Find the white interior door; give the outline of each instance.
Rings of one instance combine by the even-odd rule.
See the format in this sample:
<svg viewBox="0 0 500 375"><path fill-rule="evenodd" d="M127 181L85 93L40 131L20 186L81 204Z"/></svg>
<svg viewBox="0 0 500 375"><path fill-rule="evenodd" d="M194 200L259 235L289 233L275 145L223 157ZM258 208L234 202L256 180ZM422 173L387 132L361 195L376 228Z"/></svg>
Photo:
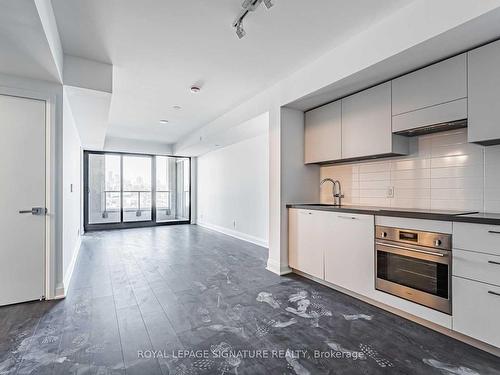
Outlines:
<svg viewBox="0 0 500 375"><path fill-rule="evenodd" d="M10 304L40 299L44 293L45 243L45 210L46 204L45 183L46 102L37 100L4 95L0 95L0 206L0 305ZM40 207L38 212L31 209ZM29 211L21 214L20 211Z"/></svg>

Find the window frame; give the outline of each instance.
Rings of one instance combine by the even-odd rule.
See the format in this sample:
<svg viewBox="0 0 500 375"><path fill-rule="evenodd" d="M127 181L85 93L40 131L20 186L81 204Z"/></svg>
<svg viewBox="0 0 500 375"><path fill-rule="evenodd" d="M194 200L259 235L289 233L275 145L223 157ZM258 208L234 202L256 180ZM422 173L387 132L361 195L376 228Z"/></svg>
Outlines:
<svg viewBox="0 0 500 375"><path fill-rule="evenodd" d="M191 223L192 215L192 162L191 157L162 154L133 153L129 152L105 151L83 150L83 210L84 228L85 232L105 230L163 226L168 225L183 225ZM90 224L89 221L89 166L89 154L106 155L120 155L120 165L121 173L120 177L121 193L120 223L100 223ZM156 220L156 158L157 156L188 160L189 170L189 192L190 196L189 207L189 218L185 220L158 222ZM151 216L151 220L145 221L133 221L123 222L123 156L151 157L151 188L152 200L151 208L152 212Z"/></svg>

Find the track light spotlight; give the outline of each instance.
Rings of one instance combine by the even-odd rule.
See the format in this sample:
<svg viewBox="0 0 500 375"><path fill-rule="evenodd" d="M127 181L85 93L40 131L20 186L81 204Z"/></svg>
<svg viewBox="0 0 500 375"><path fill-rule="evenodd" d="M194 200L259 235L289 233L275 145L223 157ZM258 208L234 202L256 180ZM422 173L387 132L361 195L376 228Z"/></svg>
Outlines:
<svg viewBox="0 0 500 375"><path fill-rule="evenodd" d="M236 26L236 33L239 39L242 39L246 34L246 32L240 22Z"/></svg>
<svg viewBox="0 0 500 375"><path fill-rule="evenodd" d="M263 0L264 3L267 9L269 9L275 5L273 3L272 0Z"/></svg>
<svg viewBox="0 0 500 375"><path fill-rule="evenodd" d="M244 0L242 4L242 8L244 9L248 9L252 8L252 6L254 2L254 0Z"/></svg>
<svg viewBox="0 0 500 375"><path fill-rule="evenodd" d="M242 9L239 14L233 22L232 26L236 29L236 33L239 39L242 39L246 34L246 33L242 25L243 21L248 14L255 11L259 6L263 2L268 10L274 6L273 0L243 0L242 5Z"/></svg>

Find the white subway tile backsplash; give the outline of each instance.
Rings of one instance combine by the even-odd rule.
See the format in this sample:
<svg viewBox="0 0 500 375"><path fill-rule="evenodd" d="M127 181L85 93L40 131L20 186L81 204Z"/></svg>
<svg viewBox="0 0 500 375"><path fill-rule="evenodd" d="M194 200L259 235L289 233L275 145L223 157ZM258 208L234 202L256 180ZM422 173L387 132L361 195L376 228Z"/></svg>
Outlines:
<svg viewBox="0 0 500 375"><path fill-rule="evenodd" d="M391 168L391 163L389 162L374 162L376 163L362 164L359 167L359 173L361 174L379 172L386 172L390 170Z"/></svg>
<svg viewBox="0 0 500 375"><path fill-rule="evenodd" d="M432 149L433 148L444 146L462 144L467 144L467 129L459 129L459 130L440 133L433 134L422 136L422 138L430 140Z"/></svg>
<svg viewBox="0 0 500 375"><path fill-rule="evenodd" d="M392 163L391 164L391 169L394 170L412 170L419 169L430 168L430 159L413 159L409 160L396 160Z"/></svg>
<svg viewBox="0 0 500 375"><path fill-rule="evenodd" d="M484 179L484 171L483 167L479 165L479 166L476 165L474 166L457 167L439 168L431 169L430 172L431 178L455 178L466 177Z"/></svg>
<svg viewBox="0 0 500 375"><path fill-rule="evenodd" d="M471 154L464 155L460 155L443 157L431 158L431 169L438 168L453 167L474 165L475 166L484 165L484 160L483 155Z"/></svg>
<svg viewBox="0 0 500 375"><path fill-rule="evenodd" d="M440 210L458 210L474 212L475 211L483 211L483 199L474 199L472 200L455 201L449 200L431 200L431 209Z"/></svg>
<svg viewBox="0 0 500 375"><path fill-rule="evenodd" d="M455 188L451 189L432 189L431 199L446 200L467 200L476 198L481 197L483 193L483 189L468 189Z"/></svg>
<svg viewBox="0 0 500 375"><path fill-rule="evenodd" d="M410 143L411 154L406 157L402 157L336 166L326 166L321 168L321 178L329 177L339 179L343 186L346 204L410 208L500 212L500 146L485 147L467 143L467 128L454 131L427 135L411 138ZM394 197L387 198L388 187L394 187ZM322 188L321 201L327 204L328 195L323 194Z"/></svg>
<svg viewBox="0 0 500 375"><path fill-rule="evenodd" d="M391 173L392 179L395 180L409 180L426 179L430 179L431 177L431 170L429 169L417 169L415 170L393 171Z"/></svg>
<svg viewBox="0 0 500 375"><path fill-rule="evenodd" d="M359 181L373 181L390 180L390 171L388 170L383 172L362 173L359 174Z"/></svg>
<svg viewBox="0 0 500 375"><path fill-rule="evenodd" d="M423 179L404 179L398 180L394 179L391 181L392 187L393 185L396 190L396 191L400 189L430 189L431 187L431 181L428 177Z"/></svg>
<svg viewBox="0 0 500 375"><path fill-rule="evenodd" d="M359 182L359 189L387 189L387 187L391 186L391 184L390 180L363 180Z"/></svg>
<svg viewBox="0 0 500 375"><path fill-rule="evenodd" d="M485 201L485 211L488 212L500 212L500 200L488 200L490 201Z"/></svg>
<svg viewBox="0 0 500 375"><path fill-rule="evenodd" d="M427 188L427 189L423 188L425 189L395 189L394 196L397 199L429 199L431 196L431 189Z"/></svg>
<svg viewBox="0 0 500 375"><path fill-rule="evenodd" d="M466 177L462 178L434 178L430 180L430 187L433 189L450 189L458 187L465 189L484 189L484 182L482 178Z"/></svg>
<svg viewBox="0 0 500 375"><path fill-rule="evenodd" d="M369 198L386 198L387 196L387 189L361 189L359 190L360 194L360 197Z"/></svg>
<svg viewBox="0 0 500 375"><path fill-rule="evenodd" d="M359 200L359 205L368 206L369 206L390 207L390 199L386 198L380 198L364 197L360 197Z"/></svg>
<svg viewBox="0 0 500 375"><path fill-rule="evenodd" d="M430 209L430 200L428 199L406 199L394 197L392 206L397 207L417 209Z"/></svg>
<svg viewBox="0 0 500 375"><path fill-rule="evenodd" d="M479 155L482 157L483 153L483 149L479 146L474 144L458 144L456 145L450 145L432 148L431 153L431 158L446 157L464 155Z"/></svg>

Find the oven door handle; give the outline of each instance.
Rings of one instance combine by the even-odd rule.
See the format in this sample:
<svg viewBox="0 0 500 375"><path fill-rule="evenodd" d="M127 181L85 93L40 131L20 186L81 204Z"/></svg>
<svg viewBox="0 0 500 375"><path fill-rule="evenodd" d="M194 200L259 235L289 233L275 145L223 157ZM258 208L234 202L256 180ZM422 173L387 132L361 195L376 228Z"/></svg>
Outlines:
<svg viewBox="0 0 500 375"><path fill-rule="evenodd" d="M408 247L404 247L386 243L376 242L377 245L379 245L403 250L415 252L424 254L429 255L441 257L444 257L448 255L446 255L442 253L434 252L423 250Z"/></svg>

